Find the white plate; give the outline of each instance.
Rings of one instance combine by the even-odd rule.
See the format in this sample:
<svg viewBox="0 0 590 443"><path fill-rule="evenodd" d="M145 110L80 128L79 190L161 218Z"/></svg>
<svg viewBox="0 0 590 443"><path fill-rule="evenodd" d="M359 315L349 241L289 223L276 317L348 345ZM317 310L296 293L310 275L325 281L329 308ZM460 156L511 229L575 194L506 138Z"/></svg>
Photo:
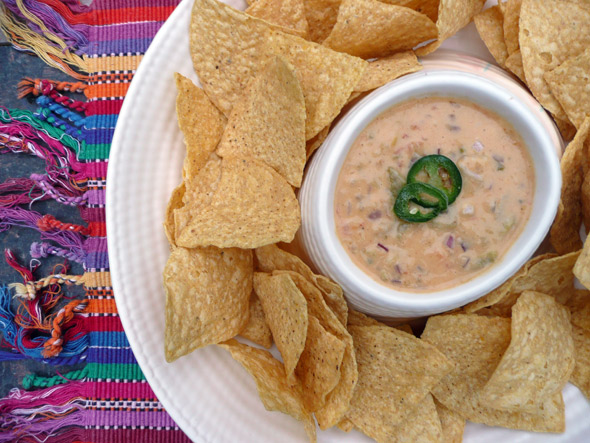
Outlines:
<svg viewBox="0 0 590 443"><path fill-rule="evenodd" d="M131 85L119 117L110 155L106 204L107 231L112 280L119 314L134 353L150 385L167 411L189 437L196 442L305 442L306 437L302 426L292 418L277 412L267 412L259 400L253 380L226 352L213 346L201 349L168 365L164 358L164 311L165 299L161 278L169 250L162 226L167 200L173 188L180 182L182 165L185 150L175 115L175 101L176 93L173 75L177 71L197 82L189 55L188 28L192 0L184 0L161 29L149 49ZM587 441L590 430L590 405L576 388L568 384L565 390L567 433L560 435L542 435L472 424L467 425L464 442L540 442ZM319 442L362 442L371 440L357 432L345 433L338 430L319 432ZM463 48L472 54L490 58L472 28L462 32L470 46ZM446 46L455 49L462 36L458 35ZM231 5L243 8L239 0L229 0Z"/></svg>

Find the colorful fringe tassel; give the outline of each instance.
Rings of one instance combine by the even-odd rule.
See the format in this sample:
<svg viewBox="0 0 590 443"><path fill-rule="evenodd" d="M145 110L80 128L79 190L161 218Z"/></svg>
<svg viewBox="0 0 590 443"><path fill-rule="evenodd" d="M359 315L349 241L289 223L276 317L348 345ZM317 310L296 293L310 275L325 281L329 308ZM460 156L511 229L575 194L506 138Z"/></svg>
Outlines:
<svg viewBox="0 0 590 443"><path fill-rule="evenodd" d="M134 357L118 316L111 285L106 240L104 196L110 143L123 97L144 53L158 29L180 0L94 0L89 8L75 0L0 0L0 26L16 49L35 53L47 63L69 74L74 79L70 82L25 78L18 86L18 96L33 95L39 108L34 112L0 108L0 152L35 156L45 161L45 173L10 179L0 185L0 233L16 225L37 231L40 239L30 244L30 254L34 261L51 255L84 264L84 275L69 275L67 263L58 267L48 276L36 276L36 267L23 267L9 251L6 256L7 261L21 276L23 280L0 286L0 327L6 346L0 353L0 361L34 358L49 364L69 365L84 362L83 368L47 377L29 374L22 381L23 389L13 389L7 397L0 400L0 443L13 441L65 443L76 441L99 443L145 442L188 443L188 439L164 410L147 383ZM63 222L50 215L30 210L34 202L47 199L78 207L85 224L81 225ZM84 285L85 300L73 299L67 295L67 284ZM84 93L88 101L80 101L74 94Z"/></svg>

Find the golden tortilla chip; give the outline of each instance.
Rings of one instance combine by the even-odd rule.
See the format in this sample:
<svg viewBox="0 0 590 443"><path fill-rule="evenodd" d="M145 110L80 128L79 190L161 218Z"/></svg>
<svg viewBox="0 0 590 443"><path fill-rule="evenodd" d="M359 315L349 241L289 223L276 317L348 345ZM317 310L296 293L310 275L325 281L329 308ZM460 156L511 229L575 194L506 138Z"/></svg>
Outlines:
<svg viewBox="0 0 590 443"><path fill-rule="evenodd" d="M367 435L379 441L384 441L387 436L395 435L396 426L402 424L409 416L410 412L422 402L433 387L447 374L453 369L453 364L431 345L399 330L385 326L352 326L348 328L352 335L359 374L357 386L346 417L353 422L354 426Z"/></svg>
<svg viewBox="0 0 590 443"><path fill-rule="evenodd" d="M586 290L575 290L575 291L571 298L567 301L566 306L570 309L571 315L571 324L590 331L590 291Z"/></svg>
<svg viewBox="0 0 590 443"><path fill-rule="evenodd" d="M317 134L312 138L307 141L306 146L306 159L308 160L311 156L323 143L329 134L331 128L331 124L324 128Z"/></svg>
<svg viewBox="0 0 590 443"><path fill-rule="evenodd" d="M300 290L305 296L308 304L309 314L316 317L324 328L344 343L345 348L341 366L341 375L338 383L332 392L327 396L325 406L314 413L321 429L326 429L336 425L343 419L346 412L349 408L358 377L358 372L351 335L329 307L319 289L311 283L302 275L292 271L274 271L272 275L281 274L288 274Z"/></svg>
<svg viewBox="0 0 590 443"><path fill-rule="evenodd" d="M303 0L306 18L308 23L308 40L318 43L321 43L330 33L334 25L335 25L341 0Z"/></svg>
<svg viewBox="0 0 590 443"><path fill-rule="evenodd" d="M556 216L550 231L550 240L553 247L561 254L578 250L583 246L579 234L580 226L582 222L582 205L580 197L583 178L582 162L587 161L587 153L584 148L584 143L590 132L590 116L580 128L575 137L568 145L561 160L562 184L561 197Z"/></svg>
<svg viewBox="0 0 590 443"><path fill-rule="evenodd" d="M430 18L434 22L436 22L438 16L439 0L385 0L384 3L406 7L412 9L425 15Z"/></svg>
<svg viewBox="0 0 590 443"><path fill-rule="evenodd" d="M183 197L185 192L185 183L184 181L173 190L167 205L164 226L165 233L169 243L173 246L176 246L175 235L175 230L174 211L181 208L184 205L183 201Z"/></svg>
<svg viewBox="0 0 590 443"><path fill-rule="evenodd" d="M196 210L201 206L205 206L209 205L214 194L218 187L221 175L222 165L222 160L213 152L207 162L201 169L196 177L189 179L185 178L185 191L182 197L183 205L173 210L175 240L192 218L192 212Z"/></svg>
<svg viewBox="0 0 590 443"><path fill-rule="evenodd" d="M488 407L480 401L480 393L494 371L510 342L510 319L459 314L430 317L421 338L434 345L451 360L456 363L455 369L440 382L432 391L436 399L445 406L470 421L489 425L540 432L563 432L565 428L564 402L560 392L542 404L542 408L533 413L503 411Z"/></svg>
<svg viewBox="0 0 590 443"><path fill-rule="evenodd" d="M250 296L249 311L249 320L244 329L240 331L240 335L245 338L266 348L270 348L272 345L272 334L267 322L260 300L254 291Z"/></svg>
<svg viewBox="0 0 590 443"><path fill-rule="evenodd" d="M518 49L509 56L505 61L505 67L518 77L522 82L526 84L526 80L524 71L523 67L522 56L520 50Z"/></svg>
<svg viewBox="0 0 590 443"><path fill-rule="evenodd" d="M349 312L347 327L354 326L383 326L392 327L408 334L413 335L413 330L409 324L399 324L391 326L385 324L377 320L351 308Z"/></svg>
<svg viewBox="0 0 590 443"><path fill-rule="evenodd" d="M508 55L506 44L504 40L503 25L503 16L498 5L496 5L481 12L474 16L474 20L478 33L488 49L496 61L500 66L504 66Z"/></svg>
<svg viewBox="0 0 590 443"><path fill-rule="evenodd" d="M345 418L342 421L337 424L338 428L345 432L350 432L353 428L354 430L354 424L349 420Z"/></svg>
<svg viewBox="0 0 590 443"><path fill-rule="evenodd" d="M308 312L306 299L293 282L287 275L278 275L274 276L264 273L255 273L253 282L254 290L259 298L263 308L266 320L272 333L273 339L283 359L287 378L291 378L305 346L308 327Z"/></svg>
<svg viewBox="0 0 590 443"><path fill-rule="evenodd" d="M210 245L226 247L254 248L279 241L291 241L300 225L299 204L292 189L285 179L264 163L251 159L227 158L222 161L222 169L220 181L208 205L202 205L198 202L189 202L184 209L193 216L177 238L177 244L188 248Z"/></svg>
<svg viewBox="0 0 590 443"><path fill-rule="evenodd" d="M566 115L563 109L551 92L544 78L545 73L554 69L571 57L579 54L590 45L590 6L557 0L547 0L540 2L536 0L523 0L521 6L519 39L527 85L540 103L556 117L565 120Z"/></svg>
<svg viewBox="0 0 590 443"><path fill-rule="evenodd" d="M335 50L363 58L385 57L398 52L410 50L419 44L437 37L437 27L427 16L410 9L394 5L390 5L374 0L343 0L339 9L337 21L329 36L324 40L322 44Z"/></svg>
<svg viewBox="0 0 590 443"><path fill-rule="evenodd" d="M326 330L317 318L312 315L309 318L309 322L305 347L295 370L297 377L301 382L303 390L303 398L306 409L312 412L319 410L326 404L326 397L337 385L341 376L340 367L344 356L345 344L335 336Z"/></svg>
<svg viewBox="0 0 590 443"><path fill-rule="evenodd" d="M443 432L440 419L432 396L429 392L420 403L410 412L408 416L403 422L396 426L393 435L383 435L383 439L379 439L376 441L385 441L395 443L403 443L407 442L418 443L423 443L442 442Z"/></svg>
<svg viewBox="0 0 590 443"><path fill-rule="evenodd" d="M463 436L466 420L461 416L455 412L449 409L436 400L434 400L441 424L442 432L442 443L461 443L463 440Z"/></svg>
<svg viewBox="0 0 590 443"><path fill-rule="evenodd" d="M259 67L261 54L260 47L264 40L265 32L270 26L267 22L254 18L223 3L213 0L196 0L191 13L190 34L190 49L193 65L203 87L208 96L225 115L229 115L232 107L245 88L251 77Z"/></svg>
<svg viewBox="0 0 590 443"><path fill-rule="evenodd" d="M518 50L519 46L519 26L520 12L522 0L507 0L504 4L503 17L503 29L504 39L508 53L511 54Z"/></svg>
<svg viewBox="0 0 590 443"><path fill-rule="evenodd" d="M281 27L293 34L305 38L308 32L308 24L305 15L304 3L303 0L258 0L244 11L250 15Z"/></svg>
<svg viewBox="0 0 590 443"><path fill-rule="evenodd" d="M295 36L271 30L266 35L266 50L270 53L280 55L293 65L304 95L307 116L306 125L306 140L310 139L320 132L323 128L330 124L339 113L365 70L367 63L362 59L334 51L324 46L313 43Z"/></svg>
<svg viewBox="0 0 590 443"><path fill-rule="evenodd" d="M416 50L417 55L422 56L426 55L432 52L440 46L442 42L453 35L462 28L472 21L473 17L482 10L486 0L441 0L438 9L438 17L436 23L438 31L438 37L436 41L431 43Z"/></svg>
<svg viewBox="0 0 590 443"><path fill-rule="evenodd" d="M189 180L195 177L207 161L210 155L215 149L222 135L226 122L226 118L213 104L202 89L193 84L191 80L175 72L176 85L178 92L176 103L176 111L179 127L184 136L187 152L183 167L183 174Z"/></svg>
<svg viewBox="0 0 590 443"><path fill-rule="evenodd" d="M544 401L563 389L574 369L574 347L572 337L569 312L565 307L557 303L553 297L537 292L525 291L518 299L512 309L511 341L499 364L480 394L480 401L487 406L503 410L535 412Z"/></svg>
<svg viewBox="0 0 590 443"><path fill-rule="evenodd" d="M566 113L569 119L577 128L581 127L584 121L590 114L590 48L575 57L570 58L553 70L545 72L544 78L548 85L551 92L558 101Z"/></svg>
<svg viewBox="0 0 590 443"><path fill-rule="evenodd" d="M369 63L360 80L354 88L355 92L363 92L372 90L384 85L404 75L419 71L422 67L413 51L407 51L378 59Z"/></svg>
<svg viewBox="0 0 590 443"><path fill-rule="evenodd" d="M343 326L346 328L348 312L348 306L344 298L342 290L339 285L333 282L328 278L322 275L314 274L309 267L298 257L288 252L281 249L275 245L270 245L259 248L257 248L255 252L259 269L264 272L283 271L292 271L301 275L321 292L324 301Z"/></svg>
<svg viewBox="0 0 590 443"><path fill-rule="evenodd" d="M554 120L564 141L564 142L568 142L573 139L577 131L573 124L568 120L561 120L554 117Z"/></svg>
<svg viewBox="0 0 590 443"><path fill-rule="evenodd" d="M574 281L573 266L579 255L579 251L557 257L550 253L535 257L525 264L517 274L491 293L477 301L465 306L465 312L476 312L485 307L489 307L487 314L510 317L512 307L521 293L528 290L542 292L554 297L558 303L565 303L572 293Z"/></svg>
<svg viewBox="0 0 590 443"><path fill-rule="evenodd" d="M584 180L582 184L581 194L582 212L584 227L587 234L590 230L590 171L585 174ZM586 144L590 146L590 142Z"/></svg>
<svg viewBox="0 0 590 443"><path fill-rule="evenodd" d="M165 356L167 361L171 362L184 355L198 348L226 340L238 334L248 321L248 307L250 294L252 290L253 260L251 251L236 249L219 249L214 247L191 249L178 247L172 251L164 270L164 283L166 295Z"/></svg>
<svg viewBox="0 0 590 443"><path fill-rule="evenodd" d="M271 57L250 82L242 96L235 104L228 120L228 124L217 149L218 156L224 157L248 157L264 162L284 177L292 186L300 187L306 158L305 129L306 110L302 90L291 66L279 57Z"/></svg>
<svg viewBox="0 0 590 443"><path fill-rule="evenodd" d="M590 400L590 331L573 325L572 329L575 352L575 356L576 362L574 370L570 378L570 382L579 388L586 397Z"/></svg>
<svg viewBox="0 0 590 443"><path fill-rule="evenodd" d="M316 427L312 414L305 409L301 395L300 386L289 381L285 374L285 370L283 364L277 360L267 351L251 347L240 343L235 340L230 340L218 346L229 351L234 359L240 363L256 381L258 392L262 402L267 410L283 412L304 423L305 429L311 442L316 442Z"/></svg>

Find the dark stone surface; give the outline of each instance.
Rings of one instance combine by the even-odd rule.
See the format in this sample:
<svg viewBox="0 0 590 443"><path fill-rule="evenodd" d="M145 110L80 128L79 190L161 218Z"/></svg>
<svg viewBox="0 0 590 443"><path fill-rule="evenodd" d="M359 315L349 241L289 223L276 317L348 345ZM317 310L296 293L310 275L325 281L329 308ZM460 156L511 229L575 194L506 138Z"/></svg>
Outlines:
<svg viewBox="0 0 590 443"><path fill-rule="evenodd" d="M72 81L70 77L58 70L48 66L36 56L16 51L9 45L0 43L0 106L32 110L37 108L33 98L17 99L17 84L24 77L40 78ZM28 359L11 362L0 362L0 397L5 396L11 388L19 386L24 375L31 373L47 376L54 376L58 372L62 374L81 368L83 364L68 366L53 366ZM0 183L11 177L27 177L32 173L44 173L44 163L42 159L22 154L2 154L0 158ZM31 243L39 241L40 237L36 231L25 228L12 228L4 232L0 232L0 252L7 248L13 250L20 263L28 265L31 259L29 252ZM34 203L30 208L43 214L48 213L65 222L83 224L77 208L63 205L52 200ZM7 265L2 255L0 261L0 284L22 281L20 275ZM54 266L59 263L63 263L63 259L58 257L42 258L42 265L36 273L36 278L41 278L51 273ZM81 266L71 262L70 274L80 274L84 271ZM68 295L83 293L80 287L75 288L66 288ZM83 100L79 95L78 99Z"/></svg>

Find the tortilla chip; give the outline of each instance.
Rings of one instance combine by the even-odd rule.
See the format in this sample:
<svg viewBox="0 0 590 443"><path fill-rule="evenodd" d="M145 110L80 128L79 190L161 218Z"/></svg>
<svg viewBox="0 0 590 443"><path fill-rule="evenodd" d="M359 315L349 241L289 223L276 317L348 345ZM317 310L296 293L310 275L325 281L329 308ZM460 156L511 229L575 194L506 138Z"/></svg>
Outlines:
<svg viewBox="0 0 590 443"><path fill-rule="evenodd" d="M326 404L326 397L337 385L341 376L340 369L346 345L323 327L318 319L310 315L305 347L297 365L295 372L303 387L303 398L306 409L312 412L319 410Z"/></svg>
<svg viewBox="0 0 590 443"><path fill-rule="evenodd" d="M590 330L590 291L580 289L576 289L566 303L566 306L570 309L571 315L571 324L583 329Z"/></svg>
<svg viewBox="0 0 590 443"><path fill-rule="evenodd" d="M184 355L198 348L226 340L238 334L247 323L249 298L252 289L253 259L251 251L235 249L219 249L214 247L193 249L186 249L179 247L172 251L164 270L164 283L166 295L165 356L167 361L171 362Z"/></svg>
<svg viewBox="0 0 590 443"><path fill-rule="evenodd" d="M283 274L289 275L306 298L310 315L315 316L323 327L344 343L345 348L341 366L341 374L340 379L333 391L329 393L326 399L326 405L315 413L316 418L322 430L337 425L343 418L350 406L350 402L358 379L358 374L352 339L350 334L334 313L328 306L320 290L302 275L292 271L274 271L272 275Z"/></svg>
<svg viewBox="0 0 590 443"><path fill-rule="evenodd" d="M352 326L348 329L352 333L359 375L357 386L346 417L353 422L354 426L367 435L379 441L384 441L387 436L395 435L395 427L408 418L411 411L421 403L432 388L447 374L453 369L453 364L432 346L410 335L396 329L385 326Z"/></svg>
<svg viewBox="0 0 590 443"><path fill-rule="evenodd" d="M173 190L167 205L164 226L165 233L169 243L173 246L176 246L175 235L175 230L174 211L184 206L183 199L185 191L185 183L184 181Z"/></svg>
<svg viewBox="0 0 590 443"><path fill-rule="evenodd" d="M582 222L582 206L580 197L583 178L582 162L587 161L587 154L584 148L584 143L590 132L590 116L585 121L572 141L568 145L561 160L562 184L561 197L556 216L550 231L550 240L553 247L561 254L578 250L583 246L579 234L580 226Z"/></svg>
<svg viewBox="0 0 590 443"><path fill-rule="evenodd" d="M419 71L422 67L413 51L407 51L378 59L369 63L360 80L354 88L355 92L363 92L373 90L390 82L397 78L407 74Z"/></svg>
<svg viewBox="0 0 590 443"><path fill-rule="evenodd" d="M318 43L321 43L330 33L334 25L335 25L341 0L304 0L304 5L305 13L308 24L308 40Z"/></svg>
<svg viewBox="0 0 590 443"><path fill-rule="evenodd" d="M290 33L305 38L308 32L308 24L305 15L304 3L303 0L258 0L244 11L249 15L266 21L273 24L280 26Z"/></svg>
<svg viewBox="0 0 590 443"><path fill-rule="evenodd" d="M267 165L252 159L225 158L222 162L222 169L220 181L208 205L201 205L199 201L188 203L184 209L193 217L177 238L179 246L190 247L206 246L254 248L279 241L291 241L300 225L299 204L292 189L282 177Z"/></svg>
<svg viewBox="0 0 590 443"><path fill-rule="evenodd" d="M370 317L363 313L354 309L350 308L348 314L348 318L347 327L356 326L388 326L386 325L371 317Z"/></svg>
<svg viewBox="0 0 590 443"><path fill-rule="evenodd" d="M207 162L201 169L196 177L189 179L185 178L185 191L182 197L183 205L173 210L175 240L190 221L192 217L192 212L201 206L205 206L209 205L214 194L218 187L221 175L222 165L221 159L213 152ZM190 208L186 205L190 204Z"/></svg>
<svg viewBox="0 0 590 443"><path fill-rule="evenodd" d="M183 167L183 174L189 180L195 177L207 161L210 155L215 149L222 135L226 122L226 118L213 104L202 89L193 84L191 80L175 72L176 85L178 93L176 101L176 111L179 127L184 136L187 152Z"/></svg>
<svg viewBox="0 0 590 443"><path fill-rule="evenodd" d="M503 32L503 16L498 5L482 11L473 18L478 32L481 38L496 61L501 66L505 66L505 62L508 57L508 53Z"/></svg>
<svg viewBox="0 0 590 443"><path fill-rule="evenodd" d="M324 301L336 317L340 322L342 326L346 327L348 312L348 306L344 298L342 290L339 285L333 282L328 278L322 275L314 274L309 267L298 257L277 247L276 245L270 245L259 248L257 248L255 252L259 269L264 272L270 272L283 270L290 271L300 274L309 282L315 286L321 293Z"/></svg>
<svg viewBox="0 0 590 443"><path fill-rule="evenodd" d="M561 120L554 117L554 120L564 141L567 142L571 141L574 137L577 131L573 124L568 120Z"/></svg>
<svg viewBox="0 0 590 443"><path fill-rule="evenodd" d="M384 3L406 7L412 9L425 15L430 18L434 22L436 22L438 16L439 0L384 0Z"/></svg>
<svg viewBox="0 0 590 443"><path fill-rule="evenodd" d="M255 292L259 298L263 308L266 320L272 333L273 339L283 359L287 378L291 378L305 346L308 327L308 312L306 299L289 277L285 275L272 276L265 273L255 273L253 283Z"/></svg>
<svg viewBox="0 0 590 443"><path fill-rule="evenodd" d="M270 26L267 22L254 18L223 3L213 0L195 0L191 15L190 32L190 52L194 68L206 93L213 102L225 115L229 115L232 107L245 88L250 79L258 68L261 56L260 47L264 40L265 32Z"/></svg>
<svg viewBox="0 0 590 443"><path fill-rule="evenodd" d="M582 211L582 215L585 231L587 235L590 230L590 173L586 173L582 184L581 195Z"/></svg>
<svg viewBox="0 0 590 443"><path fill-rule="evenodd" d="M520 23L519 39L527 85L540 103L556 117L565 120L566 115L563 109L551 92L544 78L545 73L554 69L569 58L580 53L590 45L590 5L585 5L555 0L547 0L540 2L536 0L523 0L520 13Z"/></svg>
<svg viewBox="0 0 590 443"><path fill-rule="evenodd" d="M590 400L590 331L573 325L572 329L575 352L575 357L576 363L573 372L570 378L570 382L579 388L586 397Z"/></svg>
<svg viewBox="0 0 590 443"><path fill-rule="evenodd" d="M545 72L544 78L548 85L550 90L565 111L570 121L578 128L580 128L586 117L590 116L590 48L575 57L570 58L553 70Z"/></svg>
<svg viewBox="0 0 590 443"><path fill-rule="evenodd" d="M432 396L429 392L420 403L411 411L406 419L395 427L394 435L383 435L383 441L398 443L412 442L413 443L423 443L442 442L443 432L440 419Z"/></svg>
<svg viewBox="0 0 590 443"><path fill-rule="evenodd" d="M256 381L258 392L261 400L267 410L272 411L276 410L287 414L304 423L306 431L311 442L316 442L316 427L312 414L305 410L301 395L300 386L292 383L287 379L283 364L277 360L267 351L251 347L240 343L235 340L230 340L218 346L229 351L234 359L240 363Z"/></svg>
<svg viewBox="0 0 590 443"><path fill-rule="evenodd" d="M520 12L522 0L508 0L504 3L503 18L503 31L504 39L508 53L511 54L518 50L519 46L519 26Z"/></svg>
<svg viewBox="0 0 590 443"><path fill-rule="evenodd" d="M249 320L244 329L240 333L241 336L266 348L270 348L272 345L272 334L267 322L260 300L254 291L250 296L249 311Z"/></svg>
<svg viewBox="0 0 590 443"><path fill-rule="evenodd" d="M300 187L306 158L305 147L305 124L306 112L302 90L292 68L281 57L272 57L250 82L242 96L235 104L228 120L228 124L217 149L218 155L222 157L248 157L264 162L284 177L292 186Z"/></svg>
<svg viewBox="0 0 590 443"><path fill-rule="evenodd" d="M494 290L481 298L463 307L462 310L466 313L474 313L494 305L507 297L514 283L521 278L526 278L531 267L543 260L556 257L558 254L548 253L542 255L533 257L518 270L510 279Z"/></svg>
<svg viewBox="0 0 590 443"><path fill-rule="evenodd" d="M427 322L422 339L434 345L451 360L456 363L455 369L440 382L432 391L436 399L445 406L470 421L489 425L540 432L563 432L565 427L564 403L560 392L543 403L542 408L534 413L502 411L485 406L480 400L481 391L493 373L510 342L510 319L459 314L430 317Z"/></svg>
<svg viewBox="0 0 590 443"><path fill-rule="evenodd" d="M368 63L362 59L334 51L328 48L288 34L272 30L267 33L265 44L268 52L282 56L294 66L297 77L302 87L307 115L306 126L306 140L310 139L331 123L338 114L361 77Z"/></svg>
<svg viewBox="0 0 590 443"><path fill-rule="evenodd" d="M473 17L481 11L485 3L485 0L441 0L438 9L438 16L436 24L438 31L438 40L416 50L417 55L422 56L429 54L439 47L445 40L453 35L462 28L472 21Z"/></svg>
<svg viewBox="0 0 590 443"><path fill-rule="evenodd" d="M511 341L498 366L480 394L480 401L488 406L502 410L535 412L544 401L563 389L574 369L574 347L572 337L569 312L565 307L557 303L553 297L537 292L525 291L518 299L512 309Z"/></svg>
<svg viewBox="0 0 590 443"><path fill-rule="evenodd" d="M463 437L466 421L465 419L455 412L449 409L436 400L434 401L441 424L442 432L442 443L460 443L463 441Z"/></svg>
<svg viewBox="0 0 590 443"><path fill-rule="evenodd" d="M345 418L342 421L337 424L338 428L345 432L350 432L353 428L354 430L354 424L349 420Z"/></svg>
<svg viewBox="0 0 590 443"><path fill-rule="evenodd" d="M510 317L512 307L521 293L528 290L542 292L554 297L558 303L565 303L573 291L574 277L572 269L579 255L579 251L561 256L556 256L549 254L535 257L525 264L517 274L491 293L479 300L464 307L465 312L477 312L488 306L487 314Z"/></svg>
<svg viewBox="0 0 590 443"><path fill-rule="evenodd" d="M311 156L323 143L329 134L331 128L331 124L324 128L317 134L312 138L307 141L306 146L306 159L308 160Z"/></svg>
<svg viewBox="0 0 590 443"><path fill-rule="evenodd" d="M523 67L522 56L520 50L518 49L508 57L505 61L505 67L518 77L522 82L526 84L526 80L524 71Z"/></svg>
<svg viewBox="0 0 590 443"><path fill-rule="evenodd" d="M437 30L435 23L424 15L408 8L387 4L374 0L343 0L339 9L337 21L329 36L324 40L322 44L335 50L363 58L385 57L397 52L410 50L422 42L436 38Z"/></svg>

